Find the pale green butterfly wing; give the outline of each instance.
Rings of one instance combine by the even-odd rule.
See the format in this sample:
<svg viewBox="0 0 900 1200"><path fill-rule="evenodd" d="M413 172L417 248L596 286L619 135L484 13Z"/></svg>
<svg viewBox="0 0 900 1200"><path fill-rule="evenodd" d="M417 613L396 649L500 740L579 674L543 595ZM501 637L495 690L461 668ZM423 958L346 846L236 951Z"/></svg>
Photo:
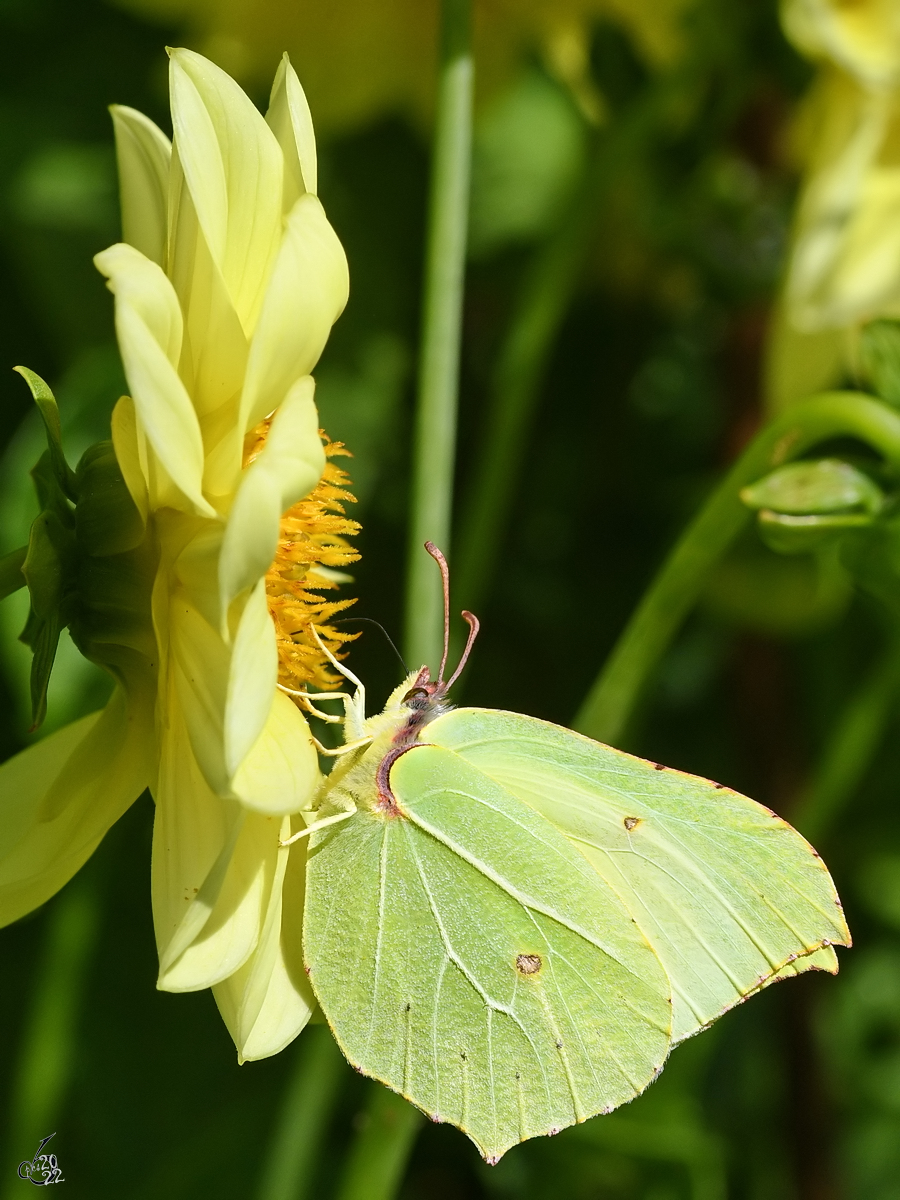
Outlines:
<svg viewBox="0 0 900 1200"><path fill-rule="evenodd" d="M400 1092L437 1121L451 1122L465 1131L490 1161L524 1138L550 1133L631 1099L650 1083L663 1065L670 1043L671 1004L666 973L615 893L551 824L477 769L447 750L425 745L406 752L393 766L390 781L402 815L396 818L364 808L344 822L315 834L309 855L303 942L309 978L339 1044L353 1066Z"/></svg>
<svg viewBox="0 0 900 1200"><path fill-rule="evenodd" d="M564 833L619 895L661 959L673 986L673 1043L696 1032L751 993L776 980L812 968L835 971L838 965L831 944L849 944L849 934L831 878L820 857L796 831L766 808L726 788L622 753L558 726L516 713L460 708L429 723L422 737L455 753L521 799Z"/></svg>

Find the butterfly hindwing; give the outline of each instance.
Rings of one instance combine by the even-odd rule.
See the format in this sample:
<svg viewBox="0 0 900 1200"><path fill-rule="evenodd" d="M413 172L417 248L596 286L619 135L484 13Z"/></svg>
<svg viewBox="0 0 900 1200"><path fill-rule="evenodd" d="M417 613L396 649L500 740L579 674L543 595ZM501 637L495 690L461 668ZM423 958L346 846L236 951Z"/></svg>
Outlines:
<svg viewBox="0 0 900 1200"><path fill-rule="evenodd" d="M485 709L457 709L428 725L426 739L454 753L515 795L566 835L620 897L658 954L673 984L673 1042L691 1035L752 992L774 980L810 968L837 970L832 944L849 944L849 935L835 889L821 858L795 830L765 807L719 785L639 759L552 724L519 714Z"/></svg>
<svg viewBox="0 0 900 1200"><path fill-rule="evenodd" d="M401 815L363 808L344 822L316 835L309 854L304 933L306 963L316 995L344 1053L357 1068L400 1091L434 1119L459 1125L491 1160L522 1139L557 1130L629 1100L646 1087L663 1065L670 1043L671 1006L667 974L618 897L563 835L519 798L451 750L423 744L396 760L389 778Z"/></svg>

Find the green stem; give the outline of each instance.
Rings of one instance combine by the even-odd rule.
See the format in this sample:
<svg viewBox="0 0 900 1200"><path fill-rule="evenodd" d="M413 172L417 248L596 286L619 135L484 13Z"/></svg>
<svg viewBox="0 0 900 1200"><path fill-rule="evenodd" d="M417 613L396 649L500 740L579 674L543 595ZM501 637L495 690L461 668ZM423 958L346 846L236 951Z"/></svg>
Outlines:
<svg viewBox="0 0 900 1200"><path fill-rule="evenodd" d="M2 1192L3 1199L21 1195L21 1182L8 1164L32 1158L41 1139L57 1131L75 1060L76 1032L89 958L96 940L99 922L99 906L94 883L81 878L71 883L54 903L48 917L35 984L11 1090L7 1170ZM48 1145L47 1153L59 1151L56 1143Z"/></svg>
<svg viewBox="0 0 900 1200"><path fill-rule="evenodd" d="M831 832L843 808L855 795L866 771L884 736L892 708L900 694L900 636L895 635L888 652L882 655L845 706L827 740L825 751L808 790L790 819L808 839L817 844Z"/></svg>
<svg viewBox="0 0 900 1200"><path fill-rule="evenodd" d="M345 1071L344 1061L326 1025L310 1026L302 1035L296 1053L296 1062L283 1099L276 1129L266 1154L264 1171L257 1194L258 1200L303 1200L312 1195L313 1173L317 1156L337 1099L341 1078Z"/></svg>
<svg viewBox="0 0 900 1200"><path fill-rule="evenodd" d="M402 1179L422 1117L419 1111L397 1094L374 1082L369 1085L367 1106L362 1114L362 1125L350 1150L335 1200L393 1200Z"/></svg>
<svg viewBox="0 0 900 1200"><path fill-rule="evenodd" d="M573 727L597 740L618 742L649 678L703 588L713 566L752 516L738 496L741 488L821 442L846 436L870 443L900 474L900 416L883 404L857 392L833 392L814 397L791 408L760 432L682 535L635 612L573 722Z"/></svg>
<svg viewBox="0 0 900 1200"><path fill-rule="evenodd" d="M406 656L412 665L437 664L441 650L443 622L440 576L430 558L424 553L423 544L428 539L447 552L449 547L456 437L458 386L471 150L473 67L471 51L471 0L443 0L441 59L425 265L423 330L415 426L406 615Z"/></svg>

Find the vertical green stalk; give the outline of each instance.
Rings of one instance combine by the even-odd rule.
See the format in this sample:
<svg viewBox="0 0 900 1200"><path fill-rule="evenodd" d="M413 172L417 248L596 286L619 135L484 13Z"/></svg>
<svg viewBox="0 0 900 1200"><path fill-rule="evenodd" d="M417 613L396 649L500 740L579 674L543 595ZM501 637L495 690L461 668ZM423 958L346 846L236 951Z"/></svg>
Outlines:
<svg viewBox="0 0 900 1200"><path fill-rule="evenodd" d="M426 250L423 328L415 424L406 615L406 657L412 665L436 664L440 658L443 624L440 576L422 545L428 539L447 552L449 547L455 457L459 369L471 151L473 68L471 49L471 0L443 0L440 70Z"/></svg>
<svg viewBox="0 0 900 1200"><path fill-rule="evenodd" d="M857 392L834 392L820 395L794 406L760 432L679 539L617 643L573 723L574 728L598 740L617 743L654 669L703 589L713 567L751 517L739 498L741 488L825 440L844 436L866 441L885 458L895 472L900 472L900 417L885 405Z"/></svg>
<svg viewBox="0 0 900 1200"><path fill-rule="evenodd" d="M15 1173L15 1163L32 1158L41 1139L56 1132L73 1071L76 1031L90 956L96 941L99 921L99 907L94 881L82 877L71 883L52 905L48 917L31 1003L23 1033L11 1090L6 1163L7 1174L1 1194L4 1198L20 1196L24 1186ZM47 1146L47 1153L60 1153L63 1168L66 1156L55 1140Z"/></svg>
<svg viewBox="0 0 900 1200"><path fill-rule="evenodd" d="M827 740L826 748L807 793L791 816L792 823L815 844L831 832L842 808L854 795L885 734L892 708L900 695L900 637L895 633L888 651L882 655L846 704Z"/></svg>
<svg viewBox="0 0 900 1200"><path fill-rule="evenodd" d="M362 1125L350 1151L336 1195L336 1200L393 1200L400 1184L422 1117L419 1111L397 1094L378 1084L372 1083L369 1088L367 1105L362 1114Z"/></svg>
<svg viewBox="0 0 900 1200"><path fill-rule="evenodd" d="M305 1030L295 1051L296 1062L283 1099L276 1129L264 1159L264 1171L257 1194L258 1200L305 1200L312 1195L313 1173L318 1153L335 1105L345 1064L327 1026L318 1024Z"/></svg>

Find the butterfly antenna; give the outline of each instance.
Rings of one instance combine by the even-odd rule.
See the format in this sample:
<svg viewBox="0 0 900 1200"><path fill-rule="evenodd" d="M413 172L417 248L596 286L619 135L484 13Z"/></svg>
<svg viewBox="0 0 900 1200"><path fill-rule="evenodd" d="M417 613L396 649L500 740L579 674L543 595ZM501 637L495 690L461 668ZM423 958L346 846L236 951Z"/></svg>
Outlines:
<svg viewBox="0 0 900 1200"><path fill-rule="evenodd" d="M351 617L331 622L334 626L350 623L368 623L377 627L382 633L399 660L403 668L404 674L408 675L410 671L398 648L383 625L379 622L371 618L359 617Z"/></svg>
<svg viewBox="0 0 900 1200"><path fill-rule="evenodd" d="M446 686L448 690L458 678L466 664L480 628L480 623L477 617L467 610L463 610L461 615L469 626L469 633L464 651L452 676Z"/></svg>
<svg viewBox="0 0 900 1200"><path fill-rule="evenodd" d="M441 572L443 592L444 626L443 653L438 674L438 681L442 683L449 650L449 570L445 555L430 541L426 541L424 545L426 550L438 564Z"/></svg>

